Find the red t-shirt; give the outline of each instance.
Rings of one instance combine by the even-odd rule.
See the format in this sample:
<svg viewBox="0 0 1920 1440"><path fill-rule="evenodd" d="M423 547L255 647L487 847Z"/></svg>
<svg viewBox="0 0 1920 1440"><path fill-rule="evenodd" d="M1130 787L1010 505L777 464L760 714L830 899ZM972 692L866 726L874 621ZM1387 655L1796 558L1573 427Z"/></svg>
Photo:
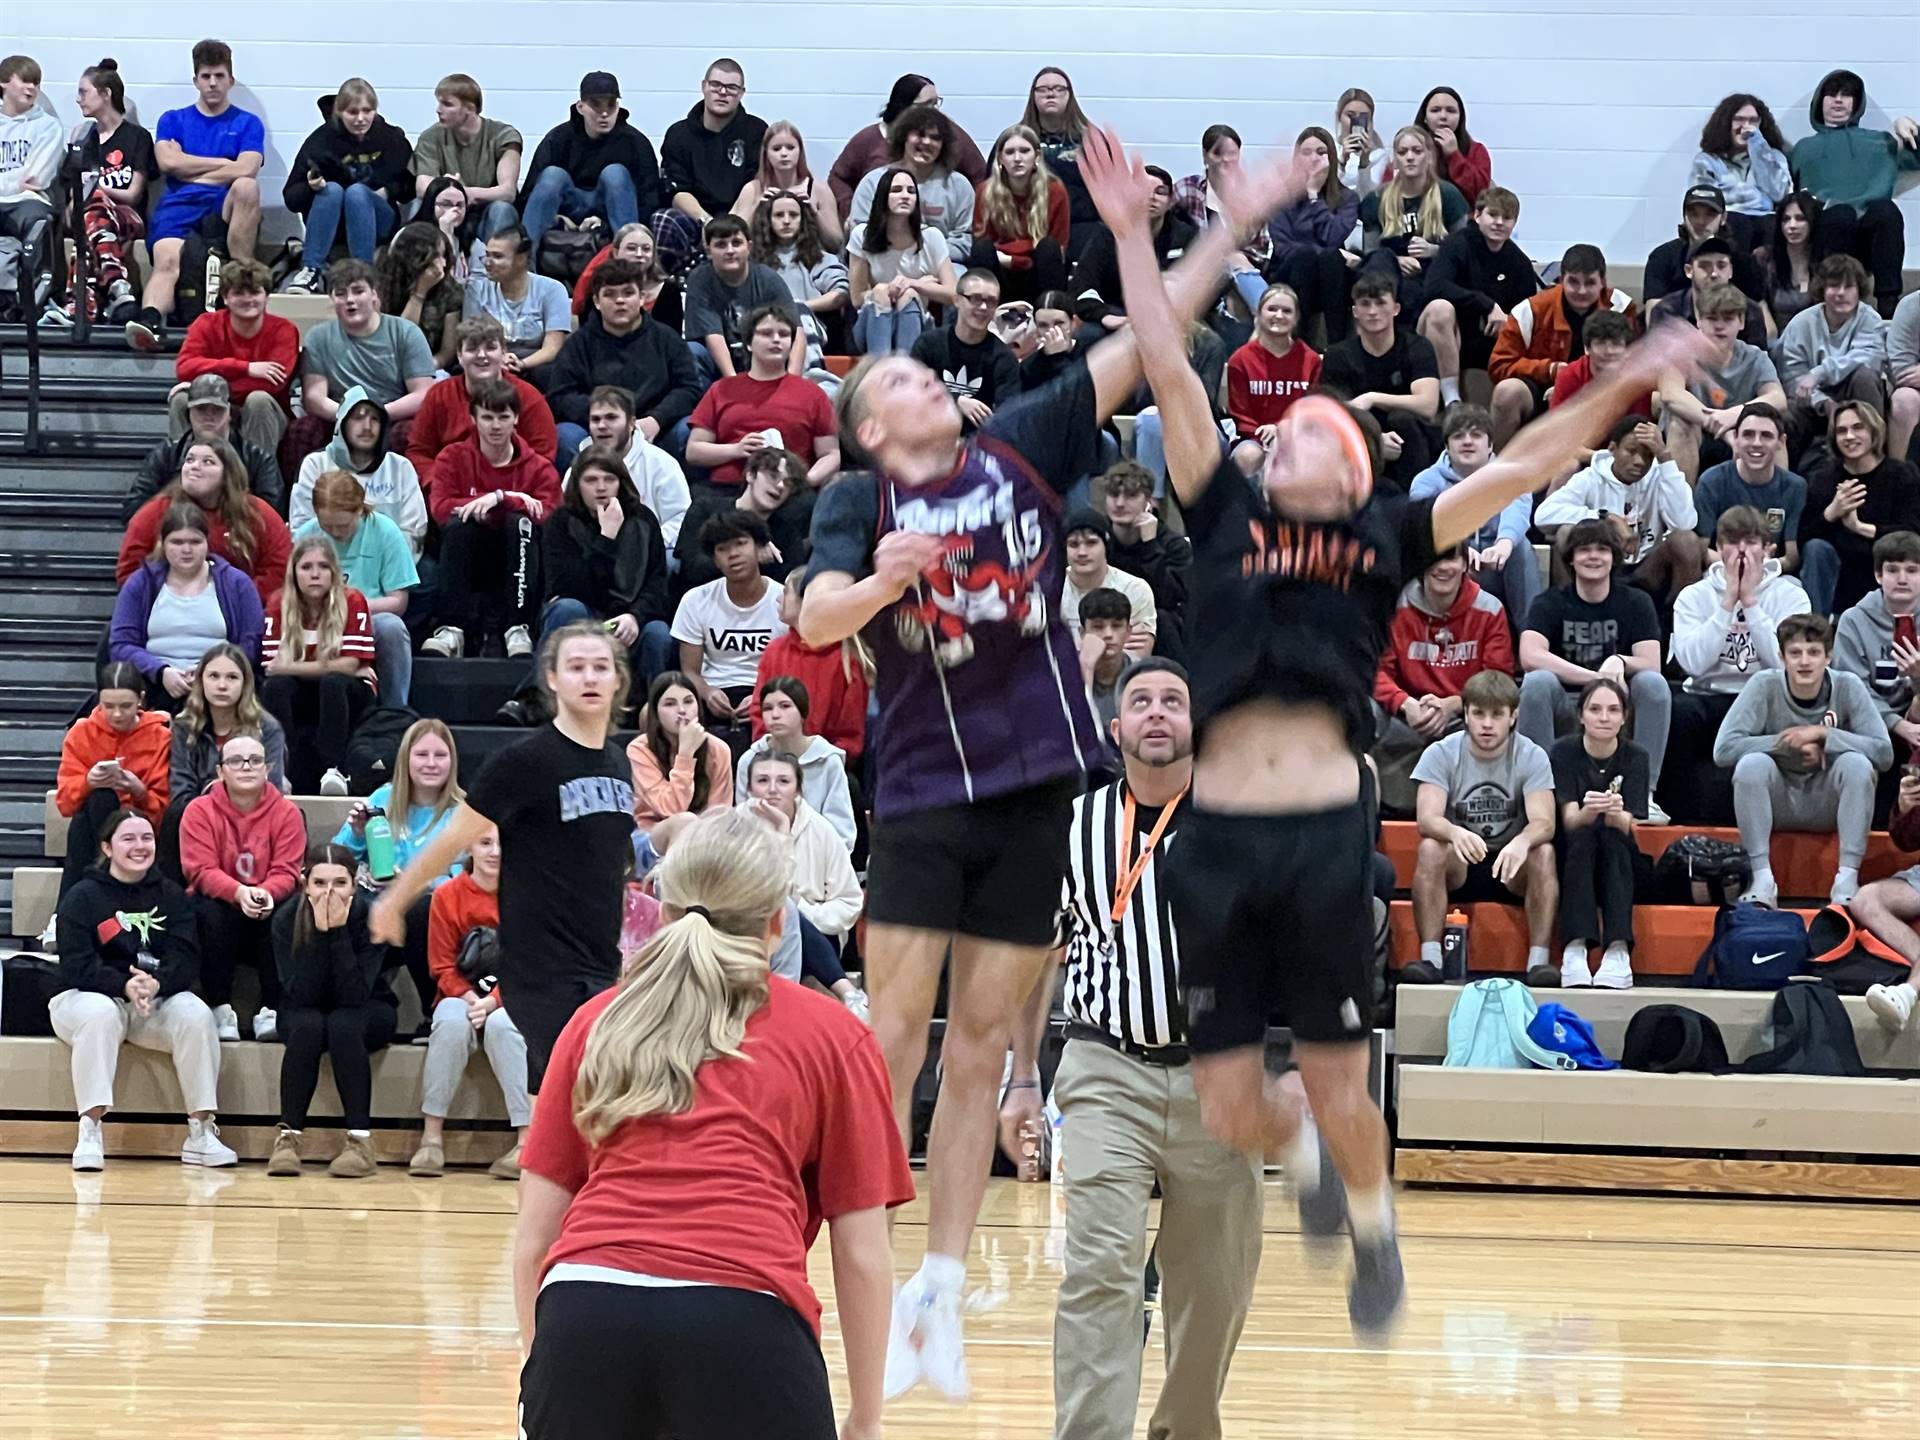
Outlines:
<svg viewBox="0 0 1920 1440"><path fill-rule="evenodd" d="M1322 367L1321 356L1305 343L1296 340L1286 355L1278 358L1252 339L1233 353L1228 362L1228 411L1241 438L1252 439L1261 425L1278 423L1288 408L1319 381Z"/></svg>
<svg viewBox="0 0 1920 1440"><path fill-rule="evenodd" d="M757 380L745 374L720 379L705 392L690 416L690 426L711 432L720 444L733 444L749 433L771 428L779 430L786 449L799 456L809 469L815 458L815 440L838 433L832 405L819 385L790 373L772 381ZM712 484L737 486L744 483L744 462L733 462L713 468L709 477Z"/></svg>
<svg viewBox="0 0 1920 1440"><path fill-rule="evenodd" d="M807 1276L807 1253L823 1221L870 1208L905 1204L915 1191L895 1121L886 1062L871 1031L836 1001L774 976L767 1002L748 1019L743 1049L751 1059L710 1061L698 1071L694 1106L683 1115L655 1115L623 1125L598 1147L590 1146L573 1123L572 1096L590 1029L618 992L608 991L580 1006L554 1048L522 1156L522 1166L574 1193L543 1270L560 1263L592 1265L664 1278L769 1292L788 1304L819 1333L821 1306Z"/></svg>

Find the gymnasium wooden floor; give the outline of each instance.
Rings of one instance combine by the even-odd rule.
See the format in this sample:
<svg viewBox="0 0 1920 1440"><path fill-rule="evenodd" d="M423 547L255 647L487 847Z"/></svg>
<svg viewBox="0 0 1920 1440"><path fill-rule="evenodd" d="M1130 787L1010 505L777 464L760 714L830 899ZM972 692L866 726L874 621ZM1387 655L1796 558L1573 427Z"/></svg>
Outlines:
<svg viewBox="0 0 1920 1440"><path fill-rule="evenodd" d="M1348 1331L1339 1274L1309 1270L1292 1235L1291 1203L1274 1189L1257 1302L1225 1398L1228 1437L1538 1438L1909 1440L1920 1434L1920 1228L1914 1208L1601 1197L1410 1193L1401 1217L1414 1307L1390 1347L1358 1349ZM103 1176L75 1176L59 1161L9 1159L0 1166L0 1433L17 1440L257 1440L257 1436L509 1438L517 1367L507 1256L513 1187L470 1174L427 1183L390 1170L371 1182L268 1181L259 1166L205 1173L164 1161L115 1161ZM891 1437L1044 1437L1051 1433L1050 1333L1059 1244L1045 1191L994 1182L969 1278L1000 1303L969 1320L976 1401L964 1410L916 1396L888 1410ZM900 1251L919 1253L925 1211L916 1203L899 1228ZM822 1239L813 1270L823 1292L830 1276ZM1146 1384L1158 1385L1158 1327ZM829 1305L829 1365L839 1364Z"/></svg>

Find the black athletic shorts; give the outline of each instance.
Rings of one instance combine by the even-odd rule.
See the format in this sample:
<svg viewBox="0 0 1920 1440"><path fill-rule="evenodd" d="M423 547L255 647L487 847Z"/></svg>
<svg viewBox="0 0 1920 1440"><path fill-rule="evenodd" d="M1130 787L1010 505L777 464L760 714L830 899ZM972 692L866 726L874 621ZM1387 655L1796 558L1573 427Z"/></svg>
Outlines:
<svg viewBox="0 0 1920 1440"><path fill-rule="evenodd" d="M1374 947L1372 816L1365 798L1333 810L1283 815L1222 814L1191 810L1164 862L1163 875L1178 932L1190 1047L1196 1053L1214 1053L1261 1043L1271 1020L1284 1024L1302 1042L1361 1042L1373 1027Z"/></svg>
<svg viewBox="0 0 1920 1440"><path fill-rule="evenodd" d="M980 939L1025 945L1048 946L1055 940L1068 859L1071 806L1081 787L1069 778L969 804L927 810L873 822L869 857L867 915L869 922L951 932Z"/></svg>
<svg viewBox="0 0 1920 1440"><path fill-rule="evenodd" d="M1489 902L1519 903L1519 897L1493 874L1493 865L1506 841L1499 846L1489 845L1486 857L1482 860L1469 865L1463 883L1449 892L1450 901L1461 903Z"/></svg>

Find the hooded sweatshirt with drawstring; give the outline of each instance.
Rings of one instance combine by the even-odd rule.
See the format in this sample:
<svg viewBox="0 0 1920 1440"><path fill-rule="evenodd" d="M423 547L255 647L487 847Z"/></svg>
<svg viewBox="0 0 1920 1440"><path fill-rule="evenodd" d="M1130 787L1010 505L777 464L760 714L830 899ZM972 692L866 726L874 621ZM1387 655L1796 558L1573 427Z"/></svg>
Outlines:
<svg viewBox="0 0 1920 1440"><path fill-rule="evenodd" d="M1533 517L1533 500L1531 494L1524 494L1517 497L1483 525L1477 534L1467 542L1476 549L1486 549L1500 539L1510 540L1515 551L1530 550L1527 536ZM1409 491L1409 499L1418 500L1440 495L1465 478L1456 470L1451 452L1443 452L1438 461L1413 477ZM1495 457L1490 452L1489 463Z"/></svg>
<svg viewBox="0 0 1920 1440"><path fill-rule="evenodd" d="M1402 592L1376 676L1374 699L1393 716L1409 698L1426 696L1457 697L1473 675L1489 670L1511 675L1515 669L1511 634L1503 604L1465 574L1452 604L1442 613L1427 597L1421 577L1408 582Z"/></svg>
<svg viewBox="0 0 1920 1440"><path fill-rule="evenodd" d="M1638 564L1673 531L1692 531L1698 519L1693 494L1681 469L1671 460L1656 460L1638 482L1627 485L1614 476L1615 457L1609 450L1598 450L1588 466L1547 497L1533 516L1542 529L1615 514L1626 520L1633 532L1627 563Z"/></svg>
<svg viewBox="0 0 1920 1440"><path fill-rule="evenodd" d="M1896 616L1890 611L1884 593L1877 587L1839 617L1834 644L1833 669L1859 675L1872 693L1874 702L1888 728L1906 716L1915 696L1914 681L1892 663L1892 650L1896 639L1911 647L1920 646L1915 614Z"/></svg>
<svg viewBox="0 0 1920 1440"><path fill-rule="evenodd" d="M241 885L254 885L265 889L278 905L289 899L298 887L306 845L306 824L301 810L270 783L264 785L254 809L243 813L235 807L224 784L217 784L188 804L182 817L180 836L181 865L187 877L189 893L232 904Z"/></svg>
<svg viewBox="0 0 1920 1440"><path fill-rule="evenodd" d="M354 386L341 399L332 440L324 449L309 454L303 461L289 502L289 527L296 532L314 518L313 489L320 474L337 469L353 474L363 485L368 504L398 525L417 559L427 529L428 509L417 472L407 457L387 449L389 422L385 409L362 387ZM372 463L364 467L354 465L344 431L349 416L361 405L370 405L379 417L380 427L372 448Z"/></svg>
<svg viewBox="0 0 1920 1440"><path fill-rule="evenodd" d="M611 130L603 136L590 136L577 106L570 107L566 121L547 132L524 168L521 187L515 206L524 214L536 184L547 169L557 167L566 172L576 189L594 190L605 167L616 164L626 167L633 183L639 215L644 219L665 205L669 197L662 187L660 170L651 141L629 121L629 112L622 107Z"/></svg>
<svg viewBox="0 0 1920 1440"><path fill-rule="evenodd" d="M1716 562L1701 580L1683 588L1675 601L1670 657L1688 675L1684 688L1693 693L1737 695L1760 670L1781 668L1783 661L1776 628L1788 616L1809 613L1812 608L1805 590L1798 579L1782 574L1778 559L1767 559L1752 606L1736 606L1731 615L1722 607L1728 584L1725 562Z"/></svg>
<svg viewBox="0 0 1920 1440"><path fill-rule="evenodd" d="M1861 121L1867 102L1864 83L1855 72L1839 68L1822 78L1809 103L1809 121L1814 133L1792 146L1790 166L1799 184L1826 205L1843 204L1859 208L1871 202L1891 199L1899 170L1920 170L1920 150L1902 144L1891 132L1862 127ZM1860 96L1848 121L1839 126L1827 125L1822 116L1822 97L1844 87Z"/></svg>

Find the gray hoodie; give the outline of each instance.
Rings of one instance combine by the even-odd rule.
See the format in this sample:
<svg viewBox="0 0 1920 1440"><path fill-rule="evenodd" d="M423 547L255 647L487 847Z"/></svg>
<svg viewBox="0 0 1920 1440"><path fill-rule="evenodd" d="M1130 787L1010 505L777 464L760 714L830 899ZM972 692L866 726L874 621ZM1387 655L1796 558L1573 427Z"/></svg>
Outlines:
<svg viewBox="0 0 1920 1440"><path fill-rule="evenodd" d="M1876 588L1843 614L1838 622L1833 661L1834 668L1859 677L1868 687L1885 724L1889 727L1904 717L1914 698L1914 683L1889 662L1896 624L1882 592Z"/></svg>
<svg viewBox="0 0 1920 1440"><path fill-rule="evenodd" d="M1776 357L1781 383L1789 391L1802 376L1812 373L1821 391L1832 389L1862 366L1877 377L1886 363L1888 325L1865 296L1853 315L1837 331L1829 328L1824 306L1815 303L1790 319L1779 338Z"/></svg>
<svg viewBox="0 0 1920 1440"><path fill-rule="evenodd" d="M1748 754L1773 752L1778 734L1794 726L1823 723L1827 728L1826 755L1852 752L1863 754L1878 772L1888 769L1893 759L1891 740L1880 719L1874 695L1857 675L1829 668L1827 695L1812 702L1799 702L1791 695L1785 670L1770 670L1757 675L1740 693L1722 724L1712 752L1715 765L1732 766Z"/></svg>
<svg viewBox="0 0 1920 1440"><path fill-rule="evenodd" d="M1905 296L1896 308L1887 332L1887 367L1890 380L1894 380L1905 370L1920 363L1920 290Z"/></svg>

